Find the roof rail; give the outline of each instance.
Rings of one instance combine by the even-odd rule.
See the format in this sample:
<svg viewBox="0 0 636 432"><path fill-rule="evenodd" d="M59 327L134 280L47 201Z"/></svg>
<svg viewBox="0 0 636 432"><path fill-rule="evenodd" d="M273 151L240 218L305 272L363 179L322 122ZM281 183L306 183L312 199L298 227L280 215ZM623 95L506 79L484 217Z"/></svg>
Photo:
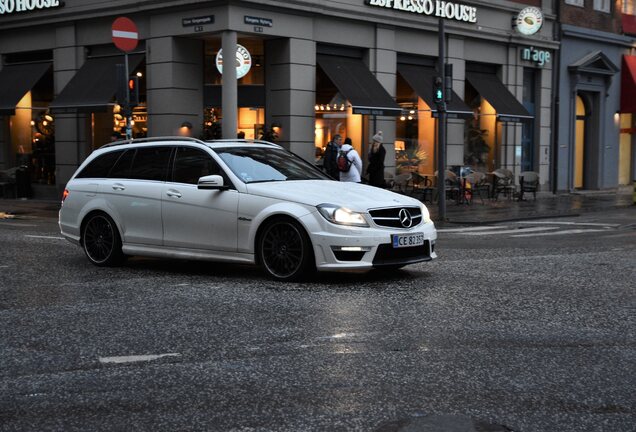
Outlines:
<svg viewBox="0 0 636 432"><path fill-rule="evenodd" d="M235 143L242 143L240 142L246 143L263 144L278 147L282 147L278 144L267 141L259 139L213 139L211 140L207 140L204 142L213 143L219 143L228 142Z"/></svg>
<svg viewBox="0 0 636 432"><path fill-rule="evenodd" d="M183 141L194 142L204 144L204 142L196 138L191 137L177 136L159 136L157 137L152 137L138 138L127 140L120 140L102 145L100 148L105 148L119 145L135 143L155 142L168 140Z"/></svg>

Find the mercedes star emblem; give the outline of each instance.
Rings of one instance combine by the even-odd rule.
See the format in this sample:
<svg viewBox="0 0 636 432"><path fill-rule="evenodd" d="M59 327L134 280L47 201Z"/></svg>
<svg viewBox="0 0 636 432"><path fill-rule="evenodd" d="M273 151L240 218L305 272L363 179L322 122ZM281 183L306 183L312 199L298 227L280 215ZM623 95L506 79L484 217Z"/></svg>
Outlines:
<svg viewBox="0 0 636 432"><path fill-rule="evenodd" d="M408 210L403 208L399 212L399 219L402 226L406 228L410 228L412 224L412 217L409 211Z"/></svg>

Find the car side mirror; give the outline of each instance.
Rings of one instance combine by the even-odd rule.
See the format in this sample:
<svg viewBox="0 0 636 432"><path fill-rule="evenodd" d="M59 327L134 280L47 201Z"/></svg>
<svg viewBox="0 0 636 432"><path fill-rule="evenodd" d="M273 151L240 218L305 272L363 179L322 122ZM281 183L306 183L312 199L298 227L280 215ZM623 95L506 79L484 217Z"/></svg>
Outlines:
<svg viewBox="0 0 636 432"><path fill-rule="evenodd" d="M224 185L224 181L222 176L218 175L210 175L199 178L197 186L198 189L207 190L228 190L230 186Z"/></svg>

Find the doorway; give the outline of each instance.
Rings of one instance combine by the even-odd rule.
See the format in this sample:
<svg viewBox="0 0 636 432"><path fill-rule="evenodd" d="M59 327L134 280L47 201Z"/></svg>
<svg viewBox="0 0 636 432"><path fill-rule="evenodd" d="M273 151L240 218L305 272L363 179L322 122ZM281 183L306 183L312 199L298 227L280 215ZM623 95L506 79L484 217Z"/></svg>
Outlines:
<svg viewBox="0 0 636 432"><path fill-rule="evenodd" d="M574 189L582 189L584 185L585 137L586 109L585 104L582 97L577 94L576 99L576 112L575 135L575 146L574 169Z"/></svg>

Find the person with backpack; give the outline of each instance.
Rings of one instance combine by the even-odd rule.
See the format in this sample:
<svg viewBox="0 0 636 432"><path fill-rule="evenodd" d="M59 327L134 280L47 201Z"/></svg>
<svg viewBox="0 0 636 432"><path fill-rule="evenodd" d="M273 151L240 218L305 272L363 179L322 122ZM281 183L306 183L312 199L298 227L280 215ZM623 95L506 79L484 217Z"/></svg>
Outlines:
<svg viewBox="0 0 636 432"><path fill-rule="evenodd" d="M362 161L358 153L352 146L352 142L350 138L346 138L344 143L341 147L337 159L337 166L338 168L340 181L361 183Z"/></svg>
<svg viewBox="0 0 636 432"><path fill-rule="evenodd" d="M330 176L337 180L339 179L339 171L336 164L339 150L342 143L342 139L341 135L337 134L333 136L333 140L329 142L326 147L323 158L323 168L326 173Z"/></svg>

